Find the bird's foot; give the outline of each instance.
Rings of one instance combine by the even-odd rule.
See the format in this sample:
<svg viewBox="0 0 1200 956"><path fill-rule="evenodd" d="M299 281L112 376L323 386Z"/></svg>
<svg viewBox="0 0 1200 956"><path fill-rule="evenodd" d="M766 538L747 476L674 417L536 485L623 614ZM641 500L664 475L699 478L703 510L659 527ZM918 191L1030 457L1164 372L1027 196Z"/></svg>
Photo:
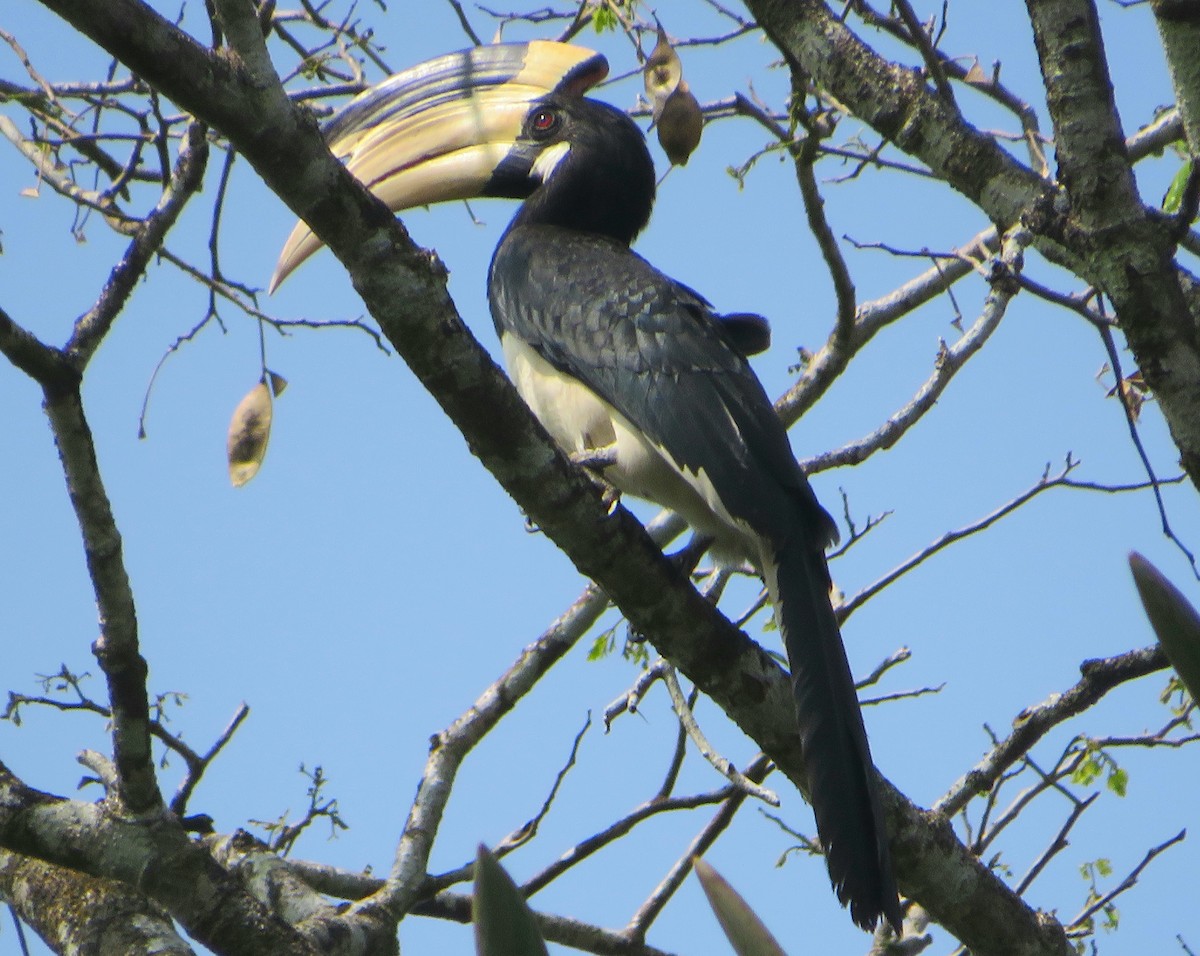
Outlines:
<svg viewBox="0 0 1200 956"><path fill-rule="evenodd" d="M609 514L613 512L620 500L620 491L603 475L603 469L617 462L617 450L615 445L609 445L601 448L592 449L571 453L569 457L573 463L581 467L601 492L603 500Z"/></svg>

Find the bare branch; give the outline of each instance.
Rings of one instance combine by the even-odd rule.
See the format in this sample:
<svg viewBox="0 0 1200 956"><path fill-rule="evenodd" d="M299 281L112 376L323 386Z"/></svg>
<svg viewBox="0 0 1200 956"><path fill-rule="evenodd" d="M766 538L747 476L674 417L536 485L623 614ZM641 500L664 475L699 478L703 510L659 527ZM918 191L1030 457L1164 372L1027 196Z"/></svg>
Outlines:
<svg viewBox="0 0 1200 956"><path fill-rule="evenodd" d="M1096 327L1102 339L1112 368L1117 380L1116 394L1119 399L1132 442L1138 454L1152 487L1160 518L1163 534L1172 541L1187 559L1196 578L1200 581L1200 570L1194 554L1175 533L1170 524L1160 487L1161 483L1157 477L1149 457L1141 440L1135 412L1129 395L1124 387L1125 378L1121 369L1120 358L1110 330L1106 325L1097 323Z"/></svg>
<svg viewBox="0 0 1200 956"><path fill-rule="evenodd" d="M1081 911L1068 925L1068 930L1073 930L1081 927L1097 912L1110 905L1115 898L1133 887L1144 870L1159 854L1186 838L1186 828L1162 843L1150 849L1142 859L1117 887L1095 900Z"/></svg>
<svg viewBox="0 0 1200 956"><path fill-rule="evenodd" d="M16 323L4 310L0 307L0 351L17 368L44 386L77 380L79 374L59 350L43 343L34 335Z"/></svg>
<svg viewBox="0 0 1200 956"><path fill-rule="evenodd" d="M839 618L843 620L893 582L952 544L986 529L1044 492L1054 488L1067 488L1108 493L1119 493L1148 490L1151 486L1148 482L1113 485L1079 481L1068 477L1081 464L1068 453L1064 466L1057 476L1049 477L1049 465L1038 481L1025 491L978 521L942 535L939 539L857 593L838 607ZM1183 477L1161 481L1160 483L1178 483Z"/></svg>
<svg viewBox="0 0 1200 956"><path fill-rule="evenodd" d="M540 824L550 812L560 788L570 770L574 767L582 739L591 725L591 716L589 712L586 722L574 739L567 762L559 770L549 793L535 816L500 841L491 849L496 856L500 857L529 842L536 835Z"/></svg>
<svg viewBox="0 0 1200 956"><path fill-rule="evenodd" d="M716 791L688 796L663 798L657 794L603 830L587 838L569 849L554 862L532 877L521 887L526 896L532 896L574 866L629 833L639 824L659 814L691 809L725 802L734 797L745 798L746 791L730 785ZM758 765L756 761L743 775L756 783L764 777L750 772Z"/></svg>
<svg viewBox="0 0 1200 956"><path fill-rule="evenodd" d="M77 386L69 389L46 389L44 407L55 439L66 478L68 492L79 523L90 576L100 614L101 632L92 649L107 679L112 712L112 739L120 787L115 795L128 813L137 816L158 814L163 806L155 777L150 746L150 720L146 686L147 666L139 651L134 601L122 554L122 544L97 463L93 442Z"/></svg>
<svg viewBox="0 0 1200 956"><path fill-rule="evenodd" d="M545 941L555 943L600 956L673 956L669 952L647 945L643 941L631 939L625 932L613 932L567 917L534 911L534 918ZM416 915L431 916L466 924L471 922L471 897L444 891L418 904L413 911Z"/></svg>
<svg viewBox="0 0 1200 956"><path fill-rule="evenodd" d="M695 857L704 855L720 835L729 825L750 792L744 788L737 788L723 801L717 812L701 832L696 836L676 863L630 920L626 932L632 939L642 941L651 924L691 871ZM770 772L772 765L768 757L761 754L747 767L744 776L757 785Z"/></svg>
<svg viewBox="0 0 1200 956"><path fill-rule="evenodd" d="M136 891L118 882L99 878L0 849L0 899L7 901L14 915L24 921L57 952L104 952L143 956L194 956L194 951L179 935L169 915ZM48 899L56 902L55 906L43 905Z"/></svg>
<svg viewBox="0 0 1200 956"><path fill-rule="evenodd" d="M1165 654L1158 644L1111 658L1086 661L1080 667L1082 679L1064 692L1052 695L1047 701L1023 711L1014 722L1014 728L1010 736L994 747L984 760L957 782L935 805L934 811L950 817L959 812L972 797L989 789L1006 769L1023 755L1052 728L1092 706L1109 691L1126 682L1168 667Z"/></svg>
<svg viewBox="0 0 1200 956"><path fill-rule="evenodd" d="M1003 255L994 260L989 278L991 289L980 315L972 326L959 340L949 347L941 342L933 373L907 405L900 409L873 433L834 451L815 457L813 465L815 471L860 463L875 452L890 448L933 407L957 372L980 350L997 328L1018 288L1015 280L1022 268L1024 248L1029 234L1019 231L1005 238Z"/></svg>
<svg viewBox="0 0 1200 956"><path fill-rule="evenodd" d="M1015 890L1023 895L1041 873L1052 858L1068 846L1067 836L1081 816L1094 802L1099 796L1099 790L1080 801L1076 802L1066 820L1047 848L1031 866L1018 883Z"/></svg>
<svg viewBox="0 0 1200 956"><path fill-rule="evenodd" d="M933 79L939 95L950 105L956 105L953 91L946 77L943 65L943 59L936 50L929 34L917 18L908 0L893 0L893 4L905 26L909 39L922 55L929 73Z"/></svg>
<svg viewBox="0 0 1200 956"><path fill-rule="evenodd" d="M458 768L469 752L520 700L593 624L607 605L596 600L597 591L590 587L579 600L535 642L527 648L507 671L479 697L472 707L449 727L434 737L431 752L397 850L391 874L383 887L365 903L382 906L394 912L407 912L425 893L425 875L429 856Z"/></svg>
<svg viewBox="0 0 1200 956"><path fill-rule="evenodd" d="M673 668L668 666L663 673L663 679L671 698L674 710L683 730L696 746L701 755L736 788L769 804L777 807L781 804L778 796L771 791L758 785L737 770L730 761L719 754L707 740L696 721L688 702L681 690Z"/></svg>
<svg viewBox="0 0 1200 956"><path fill-rule="evenodd" d="M202 777L204 772L228 742L249 714L249 708L244 702L239 705L230 721L208 750L202 755L195 755L190 749L179 746L174 748L183 756L187 765L187 773L179 785L170 803L170 810L181 818L186 812L188 801ZM183 741L174 740L180 745Z"/></svg>
<svg viewBox="0 0 1200 956"><path fill-rule="evenodd" d="M134 237L121 260L113 270L99 298L90 310L76 321L73 334L65 349L68 356L84 368L123 308L134 288L190 198L200 189L207 162L208 150L205 126L193 122L188 128L171 180L154 211L138 225Z"/></svg>

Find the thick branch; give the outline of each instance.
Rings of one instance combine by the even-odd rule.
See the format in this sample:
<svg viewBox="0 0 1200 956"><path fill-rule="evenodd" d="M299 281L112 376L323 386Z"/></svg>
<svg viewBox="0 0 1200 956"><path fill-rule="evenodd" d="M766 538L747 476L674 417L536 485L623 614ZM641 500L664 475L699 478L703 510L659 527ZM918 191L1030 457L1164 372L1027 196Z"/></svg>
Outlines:
<svg viewBox="0 0 1200 956"><path fill-rule="evenodd" d="M1151 6L1163 45L1178 107L1182 116L1186 137L1192 157L1200 159L1200 56L1196 55L1200 47L1200 7L1187 0L1152 0Z"/></svg>
<svg viewBox="0 0 1200 956"><path fill-rule="evenodd" d="M311 956L316 952L290 926L271 914L237 885L212 859L202 846L190 841L176 822L166 819L141 824L110 813L101 805L66 800L28 788L0 763L0 847L93 876L115 879L139 888L173 915L193 938L222 953L256 956L269 952L274 956Z"/></svg>
<svg viewBox="0 0 1200 956"><path fill-rule="evenodd" d="M80 528L89 572L99 612L100 634L92 648L106 677L112 713L112 736L119 786L115 795L124 811L137 816L151 816L161 811L162 803L155 776L151 748L149 703L146 688L147 666L139 651L135 605L123 558L122 543L99 470L94 444L77 385L66 389L46 389L44 406L63 466L68 491Z"/></svg>
<svg viewBox="0 0 1200 956"><path fill-rule="evenodd" d="M1173 243L1168 226L1152 219L1142 205L1125 148L1094 4L1089 0L1040 1L1027 3L1054 127L1060 178L1071 200L1061 238L1082 260L1076 271L1109 295L1147 383L1156 394L1181 455L1181 463L1200 488L1200 337L1194 317L1190 314L1173 258Z"/></svg>
<svg viewBox="0 0 1200 956"><path fill-rule="evenodd" d="M56 953L118 953L136 956L193 956L194 950L179 937L169 915L121 882L100 879L11 852L0 851L0 898L14 906L17 913Z"/></svg>
<svg viewBox="0 0 1200 956"><path fill-rule="evenodd" d="M887 61L868 46L819 0L749 0L747 5L775 45L803 68L815 83L902 150L921 159L933 173L982 207L992 220L1008 228L1035 197L1047 193L1051 186L1004 151L994 139L966 123L954 107L930 88L919 71Z"/></svg>
<svg viewBox="0 0 1200 956"><path fill-rule="evenodd" d="M72 382L78 379L77 373L59 350L42 342L30 332L16 322L0 307L0 351L14 366L41 384Z"/></svg>

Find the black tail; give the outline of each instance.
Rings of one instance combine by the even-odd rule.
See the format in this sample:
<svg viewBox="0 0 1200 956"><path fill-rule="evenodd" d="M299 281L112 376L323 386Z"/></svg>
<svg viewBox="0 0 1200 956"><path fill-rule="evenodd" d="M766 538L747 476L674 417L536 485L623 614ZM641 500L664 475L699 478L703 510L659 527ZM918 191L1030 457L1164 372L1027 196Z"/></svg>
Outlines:
<svg viewBox="0 0 1200 956"><path fill-rule="evenodd" d="M882 811L875 782L875 772L849 666L829 597L830 577L823 552L810 534L794 533L776 550L771 574L779 622L790 665L795 701L817 830L825 851L829 874L839 901L849 907L854 923L871 931L882 916L900 933L901 916Z"/></svg>

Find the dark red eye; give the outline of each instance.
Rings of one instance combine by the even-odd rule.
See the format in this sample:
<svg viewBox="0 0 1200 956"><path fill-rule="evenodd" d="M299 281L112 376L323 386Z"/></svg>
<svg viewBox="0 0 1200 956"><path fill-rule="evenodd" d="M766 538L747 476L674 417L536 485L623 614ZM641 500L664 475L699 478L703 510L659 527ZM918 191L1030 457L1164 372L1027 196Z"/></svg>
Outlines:
<svg viewBox="0 0 1200 956"><path fill-rule="evenodd" d="M531 128L533 132L540 133L546 133L551 131L557 126L559 121L558 116L553 110L547 109L539 109L533 116L531 120Z"/></svg>

